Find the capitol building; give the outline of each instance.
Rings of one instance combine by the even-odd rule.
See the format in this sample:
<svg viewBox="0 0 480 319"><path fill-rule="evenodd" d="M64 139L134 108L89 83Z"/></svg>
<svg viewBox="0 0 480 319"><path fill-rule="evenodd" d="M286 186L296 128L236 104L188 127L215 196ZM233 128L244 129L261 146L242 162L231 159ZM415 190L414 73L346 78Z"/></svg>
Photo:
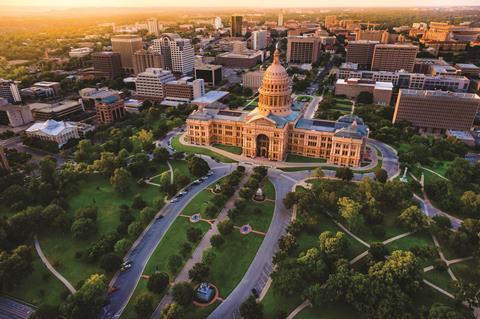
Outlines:
<svg viewBox="0 0 480 319"><path fill-rule="evenodd" d="M217 107L202 107L192 113L187 120L187 139L190 144L201 145L221 144L242 147L242 155L251 158L260 157L275 161L284 161L288 154L324 159L329 163L336 165L353 167L359 166L365 153L366 141L369 131L362 119L354 115L345 115L334 121L304 118L305 103L293 103L291 96L288 74L280 62L278 50L275 50L273 62L265 72L259 92L258 106L253 111L240 111Z"/></svg>

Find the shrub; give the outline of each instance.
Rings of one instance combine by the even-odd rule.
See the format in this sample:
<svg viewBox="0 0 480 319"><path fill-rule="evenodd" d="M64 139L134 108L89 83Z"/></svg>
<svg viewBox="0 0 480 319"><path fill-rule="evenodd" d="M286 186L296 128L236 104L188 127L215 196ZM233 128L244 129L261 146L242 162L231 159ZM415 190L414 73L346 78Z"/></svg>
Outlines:
<svg viewBox="0 0 480 319"><path fill-rule="evenodd" d="M190 305L193 301L195 294L193 286L190 283L186 282L182 282L177 284L172 288L172 294L173 300L177 303L182 306L186 306Z"/></svg>
<svg viewBox="0 0 480 319"><path fill-rule="evenodd" d="M218 224L217 226L219 231L221 235L225 236L230 234L233 232L234 226L233 222L229 219L226 219Z"/></svg>
<svg viewBox="0 0 480 319"><path fill-rule="evenodd" d="M169 277L167 273L163 272L156 272L149 277L147 285L147 289L152 292L159 294L163 292L168 287L169 281Z"/></svg>
<svg viewBox="0 0 480 319"><path fill-rule="evenodd" d="M187 230L187 238L190 242L195 243L199 241L201 239L202 235L202 231L198 228L193 227L189 227Z"/></svg>
<svg viewBox="0 0 480 319"><path fill-rule="evenodd" d="M213 247L218 248L223 245L225 240L224 239L221 234L216 234L211 237L210 242Z"/></svg>

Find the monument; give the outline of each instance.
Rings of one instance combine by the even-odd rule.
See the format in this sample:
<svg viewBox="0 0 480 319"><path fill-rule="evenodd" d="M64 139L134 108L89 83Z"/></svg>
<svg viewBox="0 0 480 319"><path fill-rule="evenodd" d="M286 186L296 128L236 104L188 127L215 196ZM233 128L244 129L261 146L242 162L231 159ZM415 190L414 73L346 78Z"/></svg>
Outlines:
<svg viewBox="0 0 480 319"><path fill-rule="evenodd" d="M196 290L196 295L198 300L203 303L207 303L211 301L214 295L215 291L215 289L208 283L205 282L200 284L198 288Z"/></svg>
<svg viewBox="0 0 480 319"><path fill-rule="evenodd" d="M260 188L258 188L254 196L254 200L258 201L262 201L265 200L265 196L263 190Z"/></svg>

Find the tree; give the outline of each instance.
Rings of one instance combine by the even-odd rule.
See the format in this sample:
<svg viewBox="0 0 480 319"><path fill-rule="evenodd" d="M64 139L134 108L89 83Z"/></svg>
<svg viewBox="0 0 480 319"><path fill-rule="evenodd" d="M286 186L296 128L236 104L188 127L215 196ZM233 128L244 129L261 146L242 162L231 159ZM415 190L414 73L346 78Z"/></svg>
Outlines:
<svg viewBox="0 0 480 319"><path fill-rule="evenodd" d="M97 219L98 211L98 207L94 204L90 204L90 205L77 209L75 213L75 219L79 219L84 218L91 219L89 220L96 221Z"/></svg>
<svg viewBox="0 0 480 319"><path fill-rule="evenodd" d="M375 261L383 261L388 254L388 250L383 243L379 242L372 242L370 246L368 252L372 257Z"/></svg>
<svg viewBox="0 0 480 319"><path fill-rule="evenodd" d="M375 171L375 176L376 180L382 183L384 183L386 182L388 178L388 174L386 170L382 168L379 169Z"/></svg>
<svg viewBox="0 0 480 319"><path fill-rule="evenodd" d="M298 244L294 235L290 233L288 233L279 238L279 248L283 251L287 252L287 253L292 251L298 247Z"/></svg>
<svg viewBox="0 0 480 319"><path fill-rule="evenodd" d="M456 299L461 302L465 302L469 308L473 310L475 308L480 306L480 285L476 282L467 282L461 279L455 283L455 295L454 293Z"/></svg>
<svg viewBox="0 0 480 319"><path fill-rule="evenodd" d="M210 268L207 264L200 262L202 263L196 263L189 272L189 278L192 282L196 283L200 283L206 281L208 278L210 272Z"/></svg>
<svg viewBox="0 0 480 319"><path fill-rule="evenodd" d="M210 168L207 162L201 158L194 156L190 156L187 160L187 164L189 171L193 176L198 177L205 176L210 170Z"/></svg>
<svg viewBox="0 0 480 319"><path fill-rule="evenodd" d="M424 229L428 226L428 219L426 215L416 206L410 206L401 213L398 217L399 222L406 227L413 231Z"/></svg>
<svg viewBox="0 0 480 319"><path fill-rule="evenodd" d="M187 238L190 242L195 243L199 241L201 239L202 235L202 231L198 228L193 227L189 227L187 230Z"/></svg>
<svg viewBox="0 0 480 319"><path fill-rule="evenodd" d="M143 230L143 226L140 222L136 221L134 222L132 222L128 227L128 235L133 238L137 238L142 232Z"/></svg>
<svg viewBox="0 0 480 319"><path fill-rule="evenodd" d="M179 305L175 303L170 303L172 304L168 304L164 307L160 316L160 319L181 319L183 316L183 309Z"/></svg>
<svg viewBox="0 0 480 319"><path fill-rule="evenodd" d="M131 207L134 209L142 209L146 207L147 205L147 204L143 198L142 198L141 194L136 194L133 199Z"/></svg>
<svg viewBox="0 0 480 319"><path fill-rule="evenodd" d="M60 315L57 306L42 304L36 309L34 313L30 318L31 319L56 319L60 318Z"/></svg>
<svg viewBox="0 0 480 319"><path fill-rule="evenodd" d="M71 230L73 238L78 239L84 239L94 235L97 231L97 227L94 221L88 218L80 218L73 222L73 223L71 227Z"/></svg>
<svg viewBox="0 0 480 319"><path fill-rule="evenodd" d="M129 187L131 176L129 172L126 169L122 168L117 168L110 179L110 183L111 183L113 187L119 194L124 195L129 191Z"/></svg>
<svg viewBox="0 0 480 319"><path fill-rule="evenodd" d="M428 319L465 319L465 317L454 309L450 307L440 303L434 303L431 307L428 314Z"/></svg>
<svg viewBox="0 0 480 319"><path fill-rule="evenodd" d="M114 253L108 253L101 257L100 262L100 267L105 270L106 273L111 273L119 269L122 263L122 259L118 254Z"/></svg>
<svg viewBox="0 0 480 319"><path fill-rule="evenodd" d="M10 252L0 250L0 289L12 289L16 285L24 281L26 277L32 273L33 269L32 263L33 259L33 254L31 248L25 245L20 245Z"/></svg>
<svg viewBox="0 0 480 319"><path fill-rule="evenodd" d="M355 201L347 197L342 197L338 200L339 212L341 216L347 223L348 227L352 230L358 230L363 224L363 217L360 213L361 205Z"/></svg>
<svg viewBox="0 0 480 319"><path fill-rule="evenodd" d="M146 207L141 210L139 218L139 222L142 223L143 226L147 226L155 216L157 212L152 208L148 207Z"/></svg>
<svg viewBox="0 0 480 319"><path fill-rule="evenodd" d="M348 245L343 232L337 232L334 236L330 231L326 231L321 233L319 237L320 247L321 251L325 253L329 258L336 260L345 256Z"/></svg>
<svg viewBox="0 0 480 319"><path fill-rule="evenodd" d="M172 290L172 294L173 300L177 303L182 306L186 306L190 305L193 301L194 300L195 292L193 286L188 282L181 282L173 286Z"/></svg>
<svg viewBox="0 0 480 319"><path fill-rule="evenodd" d="M117 165L116 157L115 157L114 153L110 152L102 152L100 156L100 159L95 160L91 166L90 169L94 171L97 171L107 176L111 176L113 172Z"/></svg>
<svg viewBox="0 0 480 319"><path fill-rule="evenodd" d="M182 258L178 255L171 255L168 259L168 267L171 273L175 273L179 270L182 265Z"/></svg>
<svg viewBox="0 0 480 319"><path fill-rule="evenodd" d="M325 175L323 169L320 167L316 168L315 168L314 172L314 176L317 178L323 178Z"/></svg>
<svg viewBox="0 0 480 319"><path fill-rule="evenodd" d="M337 168L335 176L336 177L346 181L351 181L353 178L353 173L351 169L347 167L339 167L341 168Z"/></svg>
<svg viewBox="0 0 480 319"><path fill-rule="evenodd" d="M293 207L293 205L297 203L298 201L297 197L295 192L288 192L284 198L283 201L283 203L287 209L289 209Z"/></svg>
<svg viewBox="0 0 480 319"><path fill-rule="evenodd" d="M168 286L169 284L169 277L167 273L163 272L155 272L149 277L147 285L148 290L154 293L159 294L163 293Z"/></svg>
<svg viewBox="0 0 480 319"><path fill-rule="evenodd" d="M480 195L475 193L472 191L468 191L464 192L460 199L461 202L463 206L463 210L466 215L478 218L480 217Z"/></svg>
<svg viewBox="0 0 480 319"><path fill-rule="evenodd" d="M155 160L160 163L166 163L170 156L170 154L167 149L166 149L162 147L158 148L155 148L153 153L154 157Z"/></svg>
<svg viewBox="0 0 480 319"><path fill-rule="evenodd" d="M154 300L153 296L149 293L142 293L142 294L138 296L135 300L134 308L138 318L147 318L151 315L154 310Z"/></svg>
<svg viewBox="0 0 480 319"><path fill-rule="evenodd" d="M373 97L372 93L365 91L362 92L361 91L357 97L357 103L366 104L372 104L373 102Z"/></svg>
<svg viewBox="0 0 480 319"><path fill-rule="evenodd" d="M53 185L55 184L55 180L56 164L55 160L51 157L46 157L45 159L40 162L40 174L42 181L48 184Z"/></svg>
<svg viewBox="0 0 480 319"><path fill-rule="evenodd" d="M92 274L85 282L79 290L74 294L69 295L65 303L61 306L62 312L68 319L74 319L95 318L98 314L100 310L104 305L105 298L108 288L106 279L104 275Z"/></svg>
<svg viewBox="0 0 480 319"><path fill-rule="evenodd" d="M226 219L226 220L220 222L217 226L220 234L224 236L226 236L232 233L234 228L234 224L233 223L230 219Z"/></svg>
<svg viewBox="0 0 480 319"><path fill-rule="evenodd" d="M472 180L475 175L474 171L474 167L466 160L462 158L456 158L449 166L445 174L445 177L452 181L455 185L459 186L463 186L469 184Z"/></svg>
<svg viewBox="0 0 480 319"><path fill-rule="evenodd" d="M221 234L216 234L211 237L210 242L213 247L217 248L221 247L224 243L225 240L224 239Z"/></svg>
<svg viewBox="0 0 480 319"><path fill-rule="evenodd" d="M132 241L131 240L127 238L125 238L118 240L115 244L114 249L115 253L122 256L125 255L132 245Z"/></svg>
<svg viewBox="0 0 480 319"><path fill-rule="evenodd" d="M257 302L255 296L252 295L240 305L240 314L243 319L263 319L264 317L263 310L263 306L262 304Z"/></svg>

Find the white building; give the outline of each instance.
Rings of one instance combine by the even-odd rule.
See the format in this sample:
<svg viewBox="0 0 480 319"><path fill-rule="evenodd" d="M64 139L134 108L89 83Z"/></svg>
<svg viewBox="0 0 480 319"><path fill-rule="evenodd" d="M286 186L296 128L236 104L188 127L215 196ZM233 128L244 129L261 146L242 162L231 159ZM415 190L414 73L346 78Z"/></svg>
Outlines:
<svg viewBox="0 0 480 319"><path fill-rule="evenodd" d="M283 27L283 11L280 11L279 16L278 14L278 19L277 26L281 27L282 25Z"/></svg>
<svg viewBox="0 0 480 319"><path fill-rule="evenodd" d="M160 34L160 28L157 19L152 18L147 20L147 26L148 32L157 36L161 35Z"/></svg>
<svg viewBox="0 0 480 319"><path fill-rule="evenodd" d="M256 71L248 72L242 74L242 79L243 87L252 89L253 90L258 90L258 89L261 85L264 75L265 71L261 70Z"/></svg>
<svg viewBox="0 0 480 319"><path fill-rule="evenodd" d="M80 138L79 132L77 127L75 123L59 121L51 120L51 119L44 122L36 123L34 124L25 131L28 136L36 137L45 140L53 141L58 144L59 148L65 144L71 139L77 138L76 139Z"/></svg>
<svg viewBox="0 0 480 319"><path fill-rule="evenodd" d="M75 58L80 58L88 56L89 54L93 52L93 49L92 49L88 47L84 47L82 48L74 48L70 50L69 55L70 57Z"/></svg>
<svg viewBox="0 0 480 319"><path fill-rule="evenodd" d="M170 51L172 67L172 72L177 72L183 74L192 74L194 67L195 62L195 58L194 49L189 39L176 39L170 42Z"/></svg>
<svg viewBox="0 0 480 319"><path fill-rule="evenodd" d="M12 80L8 80L0 79L0 97L4 98L10 102L11 103L21 102L21 96L20 92L18 88L18 82Z"/></svg>
<svg viewBox="0 0 480 319"><path fill-rule="evenodd" d="M31 111L28 106L14 105L8 103L6 99L0 98L0 125L7 125L11 127L16 127L24 125L33 122L33 116Z"/></svg>
<svg viewBox="0 0 480 319"><path fill-rule="evenodd" d="M223 28L223 24L221 18L217 16L214 21L214 24L213 25L216 30L221 29Z"/></svg>
<svg viewBox="0 0 480 319"><path fill-rule="evenodd" d="M139 73L136 79L136 91L139 96L153 99L160 100L164 99L164 84L171 81L175 81L175 78L171 72L160 68L147 68L145 72Z"/></svg>
<svg viewBox="0 0 480 319"><path fill-rule="evenodd" d="M257 50L261 50L266 48L267 46L267 31L265 30L258 30L252 32L252 49Z"/></svg>

